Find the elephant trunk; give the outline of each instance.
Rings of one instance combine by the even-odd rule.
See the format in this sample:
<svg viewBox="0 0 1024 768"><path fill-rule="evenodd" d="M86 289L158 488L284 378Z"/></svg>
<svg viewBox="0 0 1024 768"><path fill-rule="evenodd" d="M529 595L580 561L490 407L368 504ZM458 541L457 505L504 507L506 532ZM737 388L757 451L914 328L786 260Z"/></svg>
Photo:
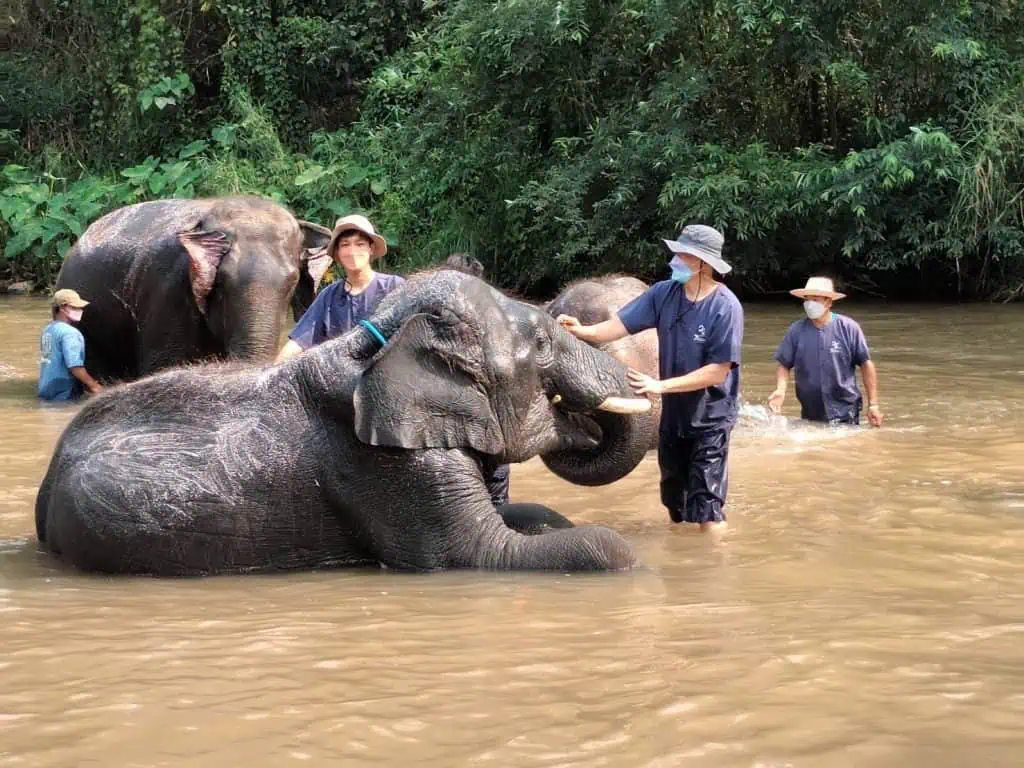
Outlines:
<svg viewBox="0 0 1024 768"><path fill-rule="evenodd" d="M601 435L599 444L594 449L562 451L542 455L541 459L550 470L561 478L578 485L595 486L613 483L629 474L643 458L652 442L653 422L644 415L624 415L602 412L585 416L577 416L576 419L588 419L597 425Z"/></svg>
<svg viewBox="0 0 1024 768"><path fill-rule="evenodd" d="M635 553L627 541L613 530L600 526L579 526L569 529L559 529L535 536L528 536L511 532L509 546L505 549L500 567L505 569L524 570L550 570L555 569L570 572L627 570L635 564Z"/></svg>
<svg viewBox="0 0 1024 768"><path fill-rule="evenodd" d="M281 319L278 313L272 310L255 317L246 318L237 325L229 329L225 336L225 355L232 360L261 361L274 359L280 345L281 329Z"/></svg>
<svg viewBox="0 0 1024 768"><path fill-rule="evenodd" d="M627 570L636 563L635 552L624 538L609 528L593 525L561 527L546 531L539 535L525 535L509 528L500 514L483 513L476 515L471 527L478 534L465 540L454 554L450 565L493 570L554 570L567 572ZM546 514L560 518L554 511L545 508Z"/></svg>
<svg viewBox="0 0 1024 768"><path fill-rule="evenodd" d="M650 402L633 394L628 383L626 366L605 353L573 338L563 331L567 338L562 343L567 352L567 363L559 376L558 387L570 412L568 416L583 432L600 435L598 445L591 449L571 449L541 454L546 466L559 477L579 485L590 486L609 484L627 476L644 457L652 441L651 431L654 427L649 415Z"/></svg>

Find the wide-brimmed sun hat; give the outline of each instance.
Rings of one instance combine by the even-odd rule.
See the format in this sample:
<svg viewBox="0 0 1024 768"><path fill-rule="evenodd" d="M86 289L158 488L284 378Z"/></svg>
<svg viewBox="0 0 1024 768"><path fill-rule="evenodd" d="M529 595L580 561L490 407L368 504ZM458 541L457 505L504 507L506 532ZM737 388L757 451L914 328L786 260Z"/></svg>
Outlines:
<svg viewBox="0 0 1024 768"><path fill-rule="evenodd" d="M373 243L371 253L373 258L379 258L385 255L387 251L387 244L384 238L377 233L368 219L360 215L349 215L338 219L333 230L332 237L326 252L333 257L334 251L338 241L343 233L349 231L357 231L367 236Z"/></svg>
<svg viewBox="0 0 1024 768"><path fill-rule="evenodd" d="M684 227L677 240L663 240L667 247L674 253L684 253L693 255L712 266L714 270L723 275L729 272L732 268L722 257L722 249L724 242L724 236L719 231L712 227L704 225L689 225Z"/></svg>
<svg viewBox="0 0 1024 768"><path fill-rule="evenodd" d="M807 281L805 287L801 289L794 289L789 292L794 296L803 299L810 297L825 297L835 300L845 298L846 294L834 291L834 285L831 279L823 277L810 277Z"/></svg>

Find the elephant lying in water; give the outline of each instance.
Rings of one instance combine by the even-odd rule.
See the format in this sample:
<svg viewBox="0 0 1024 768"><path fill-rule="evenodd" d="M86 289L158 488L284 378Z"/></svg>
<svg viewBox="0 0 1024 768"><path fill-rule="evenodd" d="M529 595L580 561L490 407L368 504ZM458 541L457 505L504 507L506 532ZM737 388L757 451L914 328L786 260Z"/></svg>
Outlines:
<svg viewBox="0 0 1024 768"><path fill-rule="evenodd" d="M508 298L475 277L446 271L417 275L385 299L371 320L388 343L383 349L370 329L359 327L277 366L255 368L216 364L174 370L109 390L86 404L62 434L36 500L36 525L40 542L80 569L173 576L378 563L397 569L470 568L588 570L628 568L634 560L630 545L610 528L584 525L527 537L506 526L490 501L481 467L487 462L521 462L537 455L550 456L592 483L610 483L629 473L644 456L649 438L642 415L650 402L632 396L623 364L570 336L543 311Z"/></svg>
<svg viewBox="0 0 1024 768"><path fill-rule="evenodd" d="M114 210L92 224L68 253L58 276L56 288L73 288L91 303L79 326L86 339L86 367L98 380L129 380L184 363L218 358L270 362L279 350L283 318L290 305L296 321L313 300L315 289L331 261L324 250L332 235L326 228L296 219L289 211L271 201L249 196L192 200L180 199L145 202Z"/></svg>

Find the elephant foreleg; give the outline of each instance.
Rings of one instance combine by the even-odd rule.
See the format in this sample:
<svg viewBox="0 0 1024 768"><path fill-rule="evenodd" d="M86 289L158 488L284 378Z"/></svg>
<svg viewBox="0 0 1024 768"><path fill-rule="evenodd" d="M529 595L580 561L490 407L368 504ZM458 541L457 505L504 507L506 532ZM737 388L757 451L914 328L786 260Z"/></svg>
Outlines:
<svg viewBox="0 0 1024 768"><path fill-rule="evenodd" d="M392 568L418 570L453 568L578 571L619 570L631 567L635 560L632 548L621 536L606 527L590 526L553 528L542 535L524 535L508 526L502 513L493 506L485 480L475 459L457 450L422 451L414 464L404 457L377 457L373 467L365 467L366 473L389 478L389 482L376 485L366 497L367 509L372 508L373 514L366 517L366 545L380 562ZM549 523L566 519L542 505L511 505L510 518L524 519L543 513ZM415 504L411 503L409 489L419 489Z"/></svg>

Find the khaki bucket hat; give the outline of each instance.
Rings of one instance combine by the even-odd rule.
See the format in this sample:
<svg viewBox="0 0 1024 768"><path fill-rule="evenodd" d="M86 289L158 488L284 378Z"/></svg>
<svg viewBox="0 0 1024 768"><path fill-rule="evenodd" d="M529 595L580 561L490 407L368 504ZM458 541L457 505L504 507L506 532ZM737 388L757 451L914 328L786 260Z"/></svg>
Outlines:
<svg viewBox="0 0 1024 768"><path fill-rule="evenodd" d="M61 289L54 293L52 299L52 304L56 307L69 306L76 309L82 309L89 305L90 302L84 300L75 290L69 289Z"/></svg>
<svg viewBox="0 0 1024 768"><path fill-rule="evenodd" d="M845 298L846 294L834 291L834 285L831 279L823 277L809 277L804 288L791 290L790 294L799 298L804 299L810 296L823 296L835 300Z"/></svg>
<svg viewBox="0 0 1024 768"><path fill-rule="evenodd" d="M387 251L387 244L384 238L377 233L368 219L360 215L348 215L337 220L333 230L332 237L326 252L333 258L335 247L342 234L348 231L357 231L369 237L373 244L371 250L372 258L379 258L385 255Z"/></svg>

